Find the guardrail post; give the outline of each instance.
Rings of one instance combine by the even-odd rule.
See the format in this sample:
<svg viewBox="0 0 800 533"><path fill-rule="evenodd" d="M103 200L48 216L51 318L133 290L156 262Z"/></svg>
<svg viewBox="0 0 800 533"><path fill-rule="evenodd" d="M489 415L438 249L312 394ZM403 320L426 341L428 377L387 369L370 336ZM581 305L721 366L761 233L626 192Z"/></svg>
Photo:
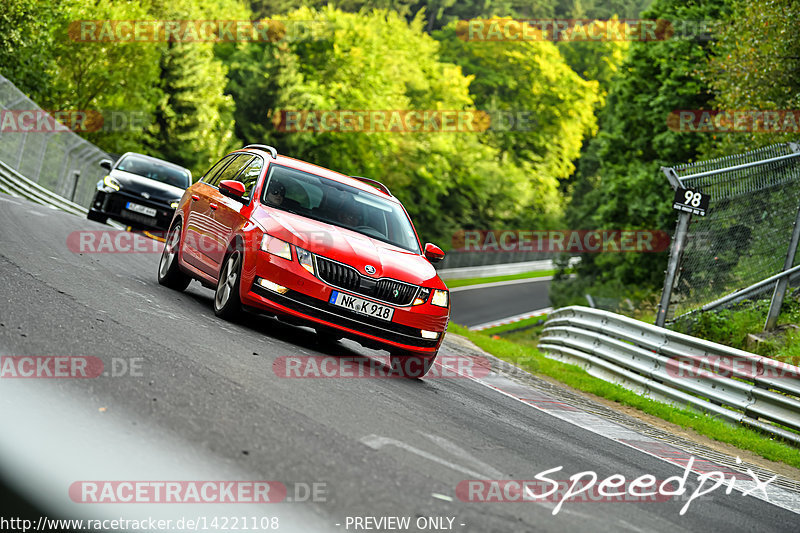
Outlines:
<svg viewBox="0 0 800 533"><path fill-rule="evenodd" d="M676 229L670 252L670 255L660 302L657 311L655 325L659 327L664 327L666 320L672 292L677 274L686 239L688 235L688 227L691 217L691 213L681 211L679 215ZM673 189L678 189L681 185L674 171L671 167L662 167L662 170L668 178Z"/></svg>
<svg viewBox="0 0 800 533"><path fill-rule="evenodd" d="M787 275L777 280L764 328L764 331L770 331L775 328L787 287L789 280L789 276ZM793 265L800 237L800 207L798 211L795 221L787 255L784 262L783 271L789 270ZM794 153L800 150L796 144L790 142L790 147Z"/></svg>
<svg viewBox="0 0 800 533"><path fill-rule="evenodd" d="M79 170L75 170L73 174L73 178L74 178L72 186L72 188L70 196L70 201L74 202L77 189L79 180L80 179L81 171Z"/></svg>

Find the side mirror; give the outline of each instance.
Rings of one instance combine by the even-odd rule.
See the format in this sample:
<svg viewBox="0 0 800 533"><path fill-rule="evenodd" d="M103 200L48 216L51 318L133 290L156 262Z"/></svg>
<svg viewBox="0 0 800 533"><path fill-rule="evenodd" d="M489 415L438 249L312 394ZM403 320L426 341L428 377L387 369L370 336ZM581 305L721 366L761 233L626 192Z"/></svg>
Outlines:
<svg viewBox="0 0 800 533"><path fill-rule="evenodd" d="M438 263L446 256L442 249L435 245L431 243L425 243L425 250L424 254L427 259L432 263Z"/></svg>
<svg viewBox="0 0 800 533"><path fill-rule="evenodd" d="M220 192L224 195L238 201L243 202L243 197L245 193L245 188L243 183L235 180L224 180L220 182L219 187Z"/></svg>
<svg viewBox="0 0 800 533"><path fill-rule="evenodd" d="M103 159L99 162L99 166L100 166L105 169L110 170L111 170L112 166L112 161L108 159Z"/></svg>

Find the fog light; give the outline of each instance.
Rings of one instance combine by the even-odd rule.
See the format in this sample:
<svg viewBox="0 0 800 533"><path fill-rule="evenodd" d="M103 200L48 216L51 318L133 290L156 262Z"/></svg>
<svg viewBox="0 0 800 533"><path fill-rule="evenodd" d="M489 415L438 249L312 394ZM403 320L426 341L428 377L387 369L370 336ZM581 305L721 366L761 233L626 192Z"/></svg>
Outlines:
<svg viewBox="0 0 800 533"><path fill-rule="evenodd" d="M268 280L262 278L258 278L258 284L263 287L274 292L281 294L285 294L289 289L286 287L277 284Z"/></svg>
<svg viewBox="0 0 800 533"><path fill-rule="evenodd" d="M421 330L421 336L426 339L437 339L440 333L436 332L430 331L425 330Z"/></svg>

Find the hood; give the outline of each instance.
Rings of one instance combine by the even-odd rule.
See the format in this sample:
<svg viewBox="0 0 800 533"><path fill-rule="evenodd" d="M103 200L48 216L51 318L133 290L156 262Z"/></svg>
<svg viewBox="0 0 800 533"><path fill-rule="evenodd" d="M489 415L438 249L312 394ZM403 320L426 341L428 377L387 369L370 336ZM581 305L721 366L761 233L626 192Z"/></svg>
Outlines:
<svg viewBox="0 0 800 533"><path fill-rule="evenodd" d="M145 193L149 196L151 200L161 201L168 204L181 198L184 192L184 189L124 171L115 169L110 172L110 176L117 180L121 185L123 191L137 196Z"/></svg>
<svg viewBox="0 0 800 533"><path fill-rule="evenodd" d="M446 288L438 278L435 269L425 257L383 241L343 228L276 209L262 207L254 214L254 218L270 235L305 249L313 253L351 266L357 269L361 275L374 278L389 278L434 288ZM368 264L375 268L374 274L369 274L364 270Z"/></svg>

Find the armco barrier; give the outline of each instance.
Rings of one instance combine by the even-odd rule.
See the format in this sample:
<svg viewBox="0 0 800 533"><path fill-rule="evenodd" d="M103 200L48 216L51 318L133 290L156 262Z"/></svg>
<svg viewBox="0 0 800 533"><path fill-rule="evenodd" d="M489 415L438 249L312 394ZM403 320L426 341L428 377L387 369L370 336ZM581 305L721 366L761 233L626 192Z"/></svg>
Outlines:
<svg viewBox="0 0 800 533"><path fill-rule="evenodd" d="M86 216L88 210L42 187L23 176L0 160L0 191L6 191L43 205L48 205L68 212L80 216Z"/></svg>
<svg viewBox="0 0 800 533"><path fill-rule="evenodd" d="M665 329L602 310L574 306L559 309L549 315L538 347L550 357L581 366L590 373L638 391L645 395L708 412L727 420L766 431L800 445L800 410L800 368L767 358Z"/></svg>

